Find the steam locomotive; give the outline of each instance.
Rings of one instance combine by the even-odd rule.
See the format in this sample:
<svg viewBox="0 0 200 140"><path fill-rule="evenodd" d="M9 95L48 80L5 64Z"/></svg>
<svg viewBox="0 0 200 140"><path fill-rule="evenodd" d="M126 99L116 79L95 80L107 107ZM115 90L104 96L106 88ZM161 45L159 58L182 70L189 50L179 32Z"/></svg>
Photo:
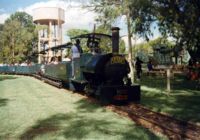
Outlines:
<svg viewBox="0 0 200 140"><path fill-rule="evenodd" d="M112 30L112 36L104 34L97 33L93 33L77 36L71 39L80 39L87 38L88 42L87 41L88 47L93 51L97 46L102 37L106 37L112 39L112 53L103 54L101 53L94 54L90 53L82 53L79 64L75 69L74 77L72 77L72 73L71 62L62 62L58 64L53 64L43 65L39 64L31 66L6 66L0 67L0 73L14 74L33 75L38 78L43 79L44 81L56 86L59 87L63 86L71 90L78 91L84 91L84 93L88 95L97 97L102 104L106 104L122 102L140 101L140 85L132 85L132 84L128 76L130 69L127 61L124 55L119 54L119 28L115 26Z"/></svg>

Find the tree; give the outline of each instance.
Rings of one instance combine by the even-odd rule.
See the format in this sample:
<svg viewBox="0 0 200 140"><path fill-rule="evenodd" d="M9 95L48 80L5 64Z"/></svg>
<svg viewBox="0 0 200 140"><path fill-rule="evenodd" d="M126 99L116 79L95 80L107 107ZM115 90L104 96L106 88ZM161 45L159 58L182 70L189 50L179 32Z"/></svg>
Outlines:
<svg viewBox="0 0 200 140"><path fill-rule="evenodd" d="M8 63L16 63L21 62L28 59L29 55L31 55L32 47L36 44L37 40L37 36L35 33L35 27L33 23L32 18L31 16L23 12L16 12L15 14L11 15L11 17L7 20L3 26L3 28L1 34L1 39L0 43L1 49L1 54L0 56L2 61Z"/></svg>
<svg viewBox="0 0 200 140"><path fill-rule="evenodd" d="M3 24L0 24L0 31L4 30L3 29Z"/></svg>
<svg viewBox="0 0 200 140"><path fill-rule="evenodd" d="M1 55L5 58L2 59L4 60L8 63L14 63L16 60L15 56L17 52L18 54L18 51L16 51L21 49L17 47L20 47L18 43L20 40L19 41L20 31L20 23L16 20L13 21L8 23L4 25L4 27L2 33L2 45L3 43L2 52L3 54Z"/></svg>
<svg viewBox="0 0 200 140"><path fill-rule="evenodd" d="M28 14L24 12L17 12L13 14L12 14L9 19L6 20L5 23L8 23L14 20L18 20L20 23L21 27L26 28L30 31L34 31L35 27L34 23L33 25L33 20L32 16L31 16Z"/></svg>
<svg viewBox="0 0 200 140"><path fill-rule="evenodd" d="M161 0L153 0L152 3L154 7L154 8L157 12L155 15L158 22L159 27L162 34L166 35L171 36L175 39L176 39L176 46L180 48L181 48L185 47L193 58L200 59L199 52L200 54L200 18L199 20L200 14L199 10L200 8L200 2L197 0L183 0L179 1L167 0L159 1Z"/></svg>
<svg viewBox="0 0 200 140"><path fill-rule="evenodd" d="M2 41L3 31L2 33L3 29L3 24L0 24L0 37L1 35L0 42L0 63L4 62L3 61L3 39Z"/></svg>
<svg viewBox="0 0 200 140"><path fill-rule="evenodd" d="M138 9L135 5L131 10L132 13L136 13L136 15L131 17L138 19L135 25L136 29L142 29L141 31L143 32L143 30L150 31L146 33L152 34L150 30L148 30L149 26L152 22L156 21L158 24L159 29L163 36L169 37L173 37L176 42L175 43L176 45L175 50L176 55L182 48L186 48L194 59L199 59L200 61L200 54L199 56L200 50L200 18L199 20L200 14L199 10L200 8L200 2L197 0L182 0L178 1L170 0L161 0L163 1L157 0L148 1L146 0L140 0L133 3L131 4L136 5L139 1L142 6L141 8L139 5Z"/></svg>
<svg viewBox="0 0 200 140"><path fill-rule="evenodd" d="M153 40L149 40L151 41L141 43L136 45L134 48L134 50L138 57L139 56L143 61L144 62L148 62L149 58L149 57L155 59L157 63L158 62L161 60L157 61L159 58L156 57L155 54L158 53L168 57L169 55L169 57L173 55L174 53L175 55L175 50L173 42L172 42L168 40L166 39L168 38L163 37L159 37Z"/></svg>
<svg viewBox="0 0 200 140"><path fill-rule="evenodd" d="M120 46L119 49L119 53L124 54L126 50L126 48L124 40L120 39L119 46Z"/></svg>
<svg viewBox="0 0 200 140"><path fill-rule="evenodd" d="M149 9L148 6L150 7L151 3L150 0L131 0L133 1L125 0L94 0L91 6L87 6L93 8L93 10L99 14L98 18L97 22L98 21L109 26L110 26L118 19L124 16L126 17L127 31L128 31L127 36L128 34L128 49L129 63L131 70L131 79L133 83L134 81L134 67L132 61L133 57L132 50L132 43L131 38L133 33L136 33L147 38L147 34L148 35L150 30L150 26L153 20L153 14L149 14L152 12L150 8ZM138 15L142 17L140 18L136 18Z"/></svg>
<svg viewBox="0 0 200 140"><path fill-rule="evenodd" d="M68 35L66 36L69 36L71 38L82 34L86 34L90 32L89 31L84 29L69 29L66 34Z"/></svg>
<svg viewBox="0 0 200 140"><path fill-rule="evenodd" d="M22 28L19 21L15 20L14 20L4 25L2 37L4 46L3 47L4 58L6 58L8 63L14 63L23 61L26 57L28 53L29 48L27 46L32 40L32 34L29 32L28 32L26 28Z"/></svg>
<svg viewBox="0 0 200 140"><path fill-rule="evenodd" d="M133 33L139 36L144 38L148 41L149 41L149 37L153 35L151 30L152 22L153 24L156 20L155 14L156 12L152 3L151 0L135 0L130 3L130 15L133 23L131 24L132 26Z"/></svg>

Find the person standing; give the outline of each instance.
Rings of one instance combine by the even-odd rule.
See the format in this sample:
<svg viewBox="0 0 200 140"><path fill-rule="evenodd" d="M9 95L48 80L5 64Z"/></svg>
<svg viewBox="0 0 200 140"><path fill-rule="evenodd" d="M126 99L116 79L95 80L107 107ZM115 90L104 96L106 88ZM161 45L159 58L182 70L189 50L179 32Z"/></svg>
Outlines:
<svg viewBox="0 0 200 140"><path fill-rule="evenodd" d="M75 46L78 48L79 53L82 54L83 52L83 51L80 45L80 41L81 40L77 39L76 40Z"/></svg>
<svg viewBox="0 0 200 140"><path fill-rule="evenodd" d="M77 78L74 76L78 75L78 74L80 71L80 58L82 51L83 53L81 46L80 45L80 41L81 40L77 39L75 44L73 45L71 49L72 59L72 77L75 78Z"/></svg>
<svg viewBox="0 0 200 140"><path fill-rule="evenodd" d="M152 71L153 69L152 61L150 59L147 64L148 71Z"/></svg>
<svg viewBox="0 0 200 140"><path fill-rule="evenodd" d="M142 69L142 65L143 61L140 60L139 57L136 57L135 67L136 71L136 74L138 81L141 77Z"/></svg>

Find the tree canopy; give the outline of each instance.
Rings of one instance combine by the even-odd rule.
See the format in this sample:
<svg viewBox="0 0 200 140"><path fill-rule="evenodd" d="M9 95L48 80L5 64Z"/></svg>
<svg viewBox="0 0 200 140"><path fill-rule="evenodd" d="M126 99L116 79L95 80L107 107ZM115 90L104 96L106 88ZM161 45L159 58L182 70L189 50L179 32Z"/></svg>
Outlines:
<svg viewBox="0 0 200 140"><path fill-rule="evenodd" d="M69 31L68 29L66 33L67 35L68 36L71 38L82 34L86 34L90 32L89 31L84 29L69 29Z"/></svg>
<svg viewBox="0 0 200 140"><path fill-rule="evenodd" d="M152 0L152 3L154 8L157 12L155 16L156 16L158 21L158 25L162 34L168 35L173 37L176 41L176 45L180 47L184 47L187 48L190 53L192 57L199 59L200 59L199 52L200 54L200 5L200 1L196 0L183 0L179 1L169 0L161 0L163 1L157 0Z"/></svg>
<svg viewBox="0 0 200 140"><path fill-rule="evenodd" d="M116 21L119 17L126 16L127 21L126 21L128 28L128 36L130 36L134 33L147 39L151 36L153 31L151 27L153 23L157 23L159 30L163 36L172 37L176 40L176 46L180 48L185 48L189 51L191 56L195 58L200 59L199 53L200 53L200 11L200 2L197 0L182 0L178 1L170 0L134 0L130 1L126 0L94 0L93 2L94 10L99 14L98 21L105 24L110 24ZM132 45L131 40L129 40L129 46ZM131 52L131 46L129 50Z"/></svg>
<svg viewBox="0 0 200 140"><path fill-rule="evenodd" d="M11 18L8 18L5 22L5 24L13 21L14 20L18 20L20 23L21 27L28 28L28 30L33 31L34 29L33 19L32 16L31 16L28 14L24 12L17 12L13 14L9 17Z"/></svg>
<svg viewBox="0 0 200 140"><path fill-rule="evenodd" d="M8 64L15 63L21 63L21 62L26 60L30 57L33 46L36 45L37 38L37 34L35 32L35 25L33 24L32 17L26 13L24 12L17 12L13 14L12 14L9 19L6 20L5 23L2 28L1 34L0 45L1 52L0 53L0 61L4 63L10 63Z"/></svg>

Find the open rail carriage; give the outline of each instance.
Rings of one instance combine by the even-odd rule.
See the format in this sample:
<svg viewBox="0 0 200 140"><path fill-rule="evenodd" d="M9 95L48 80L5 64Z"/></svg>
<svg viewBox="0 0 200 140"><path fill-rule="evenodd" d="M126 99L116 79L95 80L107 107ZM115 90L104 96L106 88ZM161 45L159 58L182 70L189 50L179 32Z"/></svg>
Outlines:
<svg viewBox="0 0 200 140"><path fill-rule="evenodd" d="M101 103L105 104L122 102L139 101L140 99L140 85L132 85L128 76L130 69L128 63L125 58L125 56L119 53L119 28L115 27L117 28L112 28L112 36L109 35L96 33L86 34L74 37L71 39L87 39L87 46L91 51L93 53L82 53L80 60L80 65L75 65L80 67L75 67L75 78L72 78L71 81L76 91L85 91L89 95L95 96L100 99ZM101 42L102 38L109 38L112 49L112 53L101 53L99 46L100 41Z"/></svg>
<svg viewBox="0 0 200 140"><path fill-rule="evenodd" d="M70 87L71 69L71 63L70 61L68 62L60 62L57 64L42 64L41 68L41 72L40 73L43 78L44 81L55 86L60 87L64 87L68 88ZM67 44L58 45L54 47L46 49L40 52L40 54L47 54L49 50L52 50L54 53L58 51L63 51L65 49L71 49L71 43L65 43Z"/></svg>

